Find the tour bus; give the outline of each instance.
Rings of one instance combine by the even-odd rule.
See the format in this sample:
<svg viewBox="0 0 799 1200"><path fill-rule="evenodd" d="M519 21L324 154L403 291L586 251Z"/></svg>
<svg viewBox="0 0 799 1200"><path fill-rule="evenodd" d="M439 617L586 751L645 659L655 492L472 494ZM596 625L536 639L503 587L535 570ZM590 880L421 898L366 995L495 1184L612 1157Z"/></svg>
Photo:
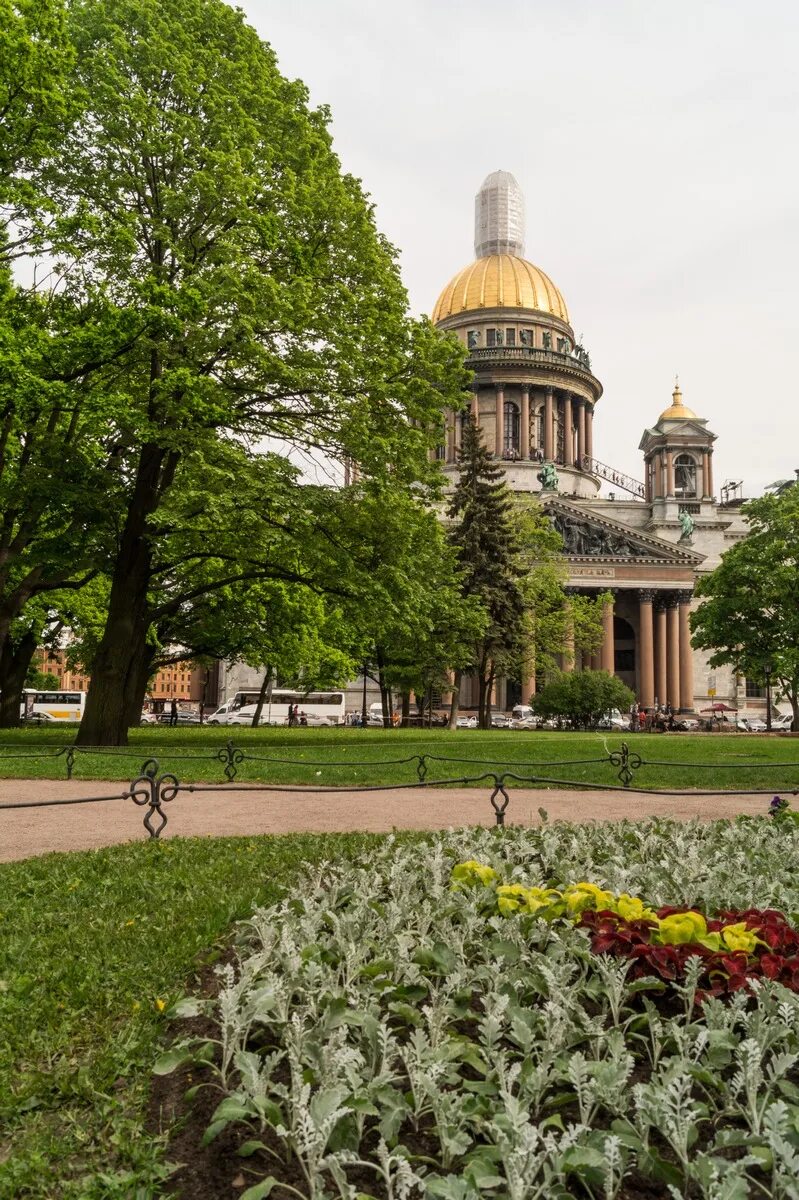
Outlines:
<svg viewBox="0 0 799 1200"><path fill-rule="evenodd" d="M307 692L279 689L273 689L270 698L265 699L259 724L283 725L288 724L289 708L297 704L300 724L315 725L343 725L345 717L345 697L343 692ZM228 713L226 724L251 725L260 693L237 693L234 702L239 695L247 697L247 703Z"/></svg>
<svg viewBox="0 0 799 1200"><path fill-rule="evenodd" d="M32 689L23 689L21 708L21 715L24 719L43 722L58 721L79 722L84 714L86 691L40 691Z"/></svg>

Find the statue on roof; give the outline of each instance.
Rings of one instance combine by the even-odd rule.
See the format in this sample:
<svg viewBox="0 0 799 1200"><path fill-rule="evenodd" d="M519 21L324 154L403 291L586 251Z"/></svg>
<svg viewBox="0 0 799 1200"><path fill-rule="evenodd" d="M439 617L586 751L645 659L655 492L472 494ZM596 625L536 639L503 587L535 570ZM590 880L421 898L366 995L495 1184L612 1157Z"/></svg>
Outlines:
<svg viewBox="0 0 799 1200"><path fill-rule="evenodd" d="M694 521L690 513L686 509L681 509L679 513L678 518L682 532L679 541L682 542L690 542L692 539L692 534L695 526Z"/></svg>
<svg viewBox="0 0 799 1200"><path fill-rule="evenodd" d="M541 470L537 473L537 478L541 484L543 490L558 490L559 485L559 481L556 469L554 464L550 462L545 462L542 466Z"/></svg>

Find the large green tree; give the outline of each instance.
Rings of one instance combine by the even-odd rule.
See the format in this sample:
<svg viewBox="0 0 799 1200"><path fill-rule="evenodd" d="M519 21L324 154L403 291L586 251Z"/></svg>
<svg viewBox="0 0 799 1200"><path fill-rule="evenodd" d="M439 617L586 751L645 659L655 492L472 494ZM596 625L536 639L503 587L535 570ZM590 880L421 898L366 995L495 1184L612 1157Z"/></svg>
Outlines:
<svg viewBox="0 0 799 1200"><path fill-rule="evenodd" d="M107 621L94 658L91 688L79 737L84 744L124 741L129 692L139 689L153 615L150 598L160 515L177 485L184 455L213 463L219 442L253 446L262 441L356 462L363 477L390 474L397 485L428 473L427 453L442 407L455 403L462 384L462 353L425 323L409 321L393 252L375 229L373 214L356 180L342 174L330 143L327 111L310 111L304 86L281 77L273 54L235 10L217 0L78 0L71 8L71 32L77 55L72 81L86 108L48 167L49 196L62 213L55 242L63 260L79 264L69 275L74 291L100 289L129 333L102 346L100 381L114 404L113 448L122 498L110 584Z"/></svg>
<svg viewBox="0 0 799 1200"><path fill-rule="evenodd" d="M732 665L739 674L764 683L767 673L776 681L793 708L793 728L799 728L799 484L794 483L775 494L769 494L745 504L742 510L749 523L749 536L727 549L715 571L699 577L694 594L702 602L690 616L693 646L709 651L710 666Z"/></svg>

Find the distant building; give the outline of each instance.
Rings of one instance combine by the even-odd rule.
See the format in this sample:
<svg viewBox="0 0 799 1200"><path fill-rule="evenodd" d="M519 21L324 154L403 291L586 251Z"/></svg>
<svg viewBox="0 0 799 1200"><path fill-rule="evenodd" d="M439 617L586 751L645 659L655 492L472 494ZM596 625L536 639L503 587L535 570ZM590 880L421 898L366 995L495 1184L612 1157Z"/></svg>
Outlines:
<svg viewBox="0 0 799 1200"><path fill-rule="evenodd" d="M603 668L618 675L646 707L668 703L681 712L707 709L712 701L743 707L753 690L729 668L709 669L706 655L691 648L688 620L696 577L716 567L724 550L747 533L735 496L715 498L714 478L715 436L703 418L685 405L677 384L670 404L642 434L642 479L633 478L594 457L594 418L604 391L585 348L577 342L563 295L545 272L524 258L524 201L517 183L510 173L499 171L488 176L477 194L475 212L475 260L459 271L442 290L431 317L438 328L454 333L466 347L474 379L470 412L448 414L446 441L438 453L451 486L457 479L457 457L465 421L477 421L488 449L503 463L507 485L520 497L534 494L562 537L569 570L568 591L592 594L609 591L613 601L604 608L604 642L598 655L564 657L563 669ZM521 683L498 681L496 707L505 708L535 692L536 680L531 672ZM468 681L460 696L466 706L476 703L475 681ZM607 498L598 495L603 482L611 489Z"/></svg>
<svg viewBox="0 0 799 1200"><path fill-rule="evenodd" d="M204 703L207 710L217 705L219 665L214 663L210 669L185 660L167 666L157 671L148 688L147 696L157 710L172 699L197 705ZM89 690L90 676L80 668L70 668L67 664L67 652L63 650L53 650L38 648L34 657L34 668L57 677L56 689L64 691Z"/></svg>

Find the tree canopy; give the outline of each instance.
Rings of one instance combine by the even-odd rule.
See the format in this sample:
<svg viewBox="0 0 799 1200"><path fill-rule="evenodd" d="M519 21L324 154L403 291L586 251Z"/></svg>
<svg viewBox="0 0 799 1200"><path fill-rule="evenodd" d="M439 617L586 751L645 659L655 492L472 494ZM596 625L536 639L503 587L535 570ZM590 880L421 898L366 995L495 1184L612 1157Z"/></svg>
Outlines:
<svg viewBox="0 0 799 1200"><path fill-rule="evenodd" d="M767 494L742 506L750 526L748 536L726 550L717 569L698 579L694 595L702 602L690 616L693 646L709 651L710 666L732 665L737 672L763 684L768 673L778 684L793 708L794 728L799 728L799 484L795 483L776 494Z"/></svg>

